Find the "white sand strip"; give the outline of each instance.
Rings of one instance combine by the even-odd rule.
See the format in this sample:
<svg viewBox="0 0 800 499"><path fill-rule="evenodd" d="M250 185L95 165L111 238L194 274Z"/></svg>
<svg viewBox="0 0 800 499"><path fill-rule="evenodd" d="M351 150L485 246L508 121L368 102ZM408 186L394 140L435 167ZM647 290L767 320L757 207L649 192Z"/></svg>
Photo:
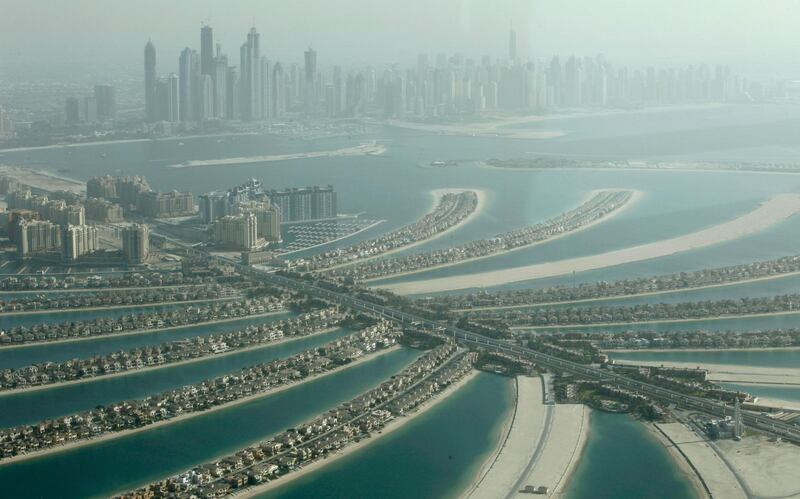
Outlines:
<svg viewBox="0 0 800 499"><path fill-rule="evenodd" d="M535 378L520 376L517 380L517 406L511 427L499 452L482 475L463 497L471 499L491 499L502 498L513 492L528 464L533 458L545 428L546 420L551 419L545 416L553 407L543 405L543 391L541 378Z"/></svg>
<svg viewBox="0 0 800 499"><path fill-rule="evenodd" d="M708 370L708 380L718 382L743 383L786 385L800 385L800 368L760 367L745 365L705 363L663 360L634 360L618 359L617 363L659 367L661 366L688 369L694 369L699 368Z"/></svg>
<svg viewBox="0 0 800 499"><path fill-rule="evenodd" d="M231 166L265 162L285 161L289 160L319 158L324 157L340 157L374 155L380 155L386 152L386 146L375 144L362 144L362 145L334 150L317 151L311 152L255 156L239 157L205 160L192 160L181 163L169 165L170 168L186 168L216 166Z"/></svg>
<svg viewBox="0 0 800 499"><path fill-rule="evenodd" d="M710 492L712 498L739 499L745 499L749 497L737 480L732 471L705 439L681 423L668 423L654 425L666 435L667 439L660 439L668 448L676 461L688 461L691 471L698 475Z"/></svg>
<svg viewBox="0 0 800 499"><path fill-rule="evenodd" d="M399 294L422 294L464 289L487 287L569 274L573 272L581 272L663 257L686 251L698 249L752 235L793 216L800 210L800 194L781 194L772 197L754 210L733 220L690 234L669 239L600 254L501 270L385 285L381 287Z"/></svg>
<svg viewBox="0 0 800 499"><path fill-rule="evenodd" d="M530 485L535 487L544 486L550 489L545 497L563 497L565 488L571 475L580 459L588 437L590 408L581 404L559 404L554 406L553 421L542 454L536 462L532 470L523 481L520 488ZM531 494L518 492L510 497L517 499L531 498Z"/></svg>

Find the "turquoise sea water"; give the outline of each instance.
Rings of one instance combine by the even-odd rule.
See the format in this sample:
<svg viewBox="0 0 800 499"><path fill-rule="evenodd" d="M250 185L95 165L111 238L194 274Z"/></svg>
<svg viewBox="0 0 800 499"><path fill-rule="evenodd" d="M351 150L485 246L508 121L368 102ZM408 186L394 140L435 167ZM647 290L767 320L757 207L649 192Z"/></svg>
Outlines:
<svg viewBox="0 0 800 499"><path fill-rule="evenodd" d="M593 411L591 415L590 431L585 449L572 478L566 486L565 495L566 499L692 499L698 497L692 487L676 466L668 452L656 438L648 433L642 425L628 416Z"/></svg>
<svg viewBox="0 0 800 499"><path fill-rule="evenodd" d="M481 372L477 377L434 408L374 443L321 469L258 497L288 499L315 498L342 499L375 497L379 496L386 499L415 497L420 498L446 498L457 497L461 491L470 485L482 462L491 454L502 432L502 427L513 409L514 399L514 380Z"/></svg>

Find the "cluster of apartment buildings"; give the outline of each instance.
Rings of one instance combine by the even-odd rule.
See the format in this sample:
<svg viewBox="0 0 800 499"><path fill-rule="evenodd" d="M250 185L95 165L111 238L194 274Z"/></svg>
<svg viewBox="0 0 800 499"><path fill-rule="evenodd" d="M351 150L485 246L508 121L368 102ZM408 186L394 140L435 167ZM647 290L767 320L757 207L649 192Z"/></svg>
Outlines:
<svg viewBox="0 0 800 499"><path fill-rule="evenodd" d="M183 192L173 191L164 193L153 191L144 177L136 176L112 177L107 175L102 177L94 177L87 182L87 198L98 198L119 203L125 208L138 212L145 216L152 218L163 218L189 216L195 213L194 198L192 192Z"/></svg>
<svg viewBox="0 0 800 499"><path fill-rule="evenodd" d="M199 196L200 217L205 224L213 224L213 239L217 246L221 248L249 251L270 242L277 242L281 240L281 223L295 222L333 218L337 217L336 194L332 186L288 189L284 191L264 190L261 180L251 179L243 184L222 192L210 192Z"/></svg>

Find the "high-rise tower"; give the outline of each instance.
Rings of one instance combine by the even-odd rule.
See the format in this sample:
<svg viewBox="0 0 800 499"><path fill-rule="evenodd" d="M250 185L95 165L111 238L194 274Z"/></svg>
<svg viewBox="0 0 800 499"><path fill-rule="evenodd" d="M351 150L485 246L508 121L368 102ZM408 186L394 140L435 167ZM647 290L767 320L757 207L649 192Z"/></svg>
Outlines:
<svg viewBox="0 0 800 499"><path fill-rule="evenodd" d="M517 35L512 26L509 31L509 60L513 62L517 60Z"/></svg>
<svg viewBox="0 0 800 499"><path fill-rule="evenodd" d="M261 118L260 112L262 108L261 101L262 90L261 75L261 66L259 42L260 36L254 26L248 34L246 43L242 45L240 52L241 92L241 97L240 102L242 119L248 121L257 120Z"/></svg>
<svg viewBox="0 0 800 499"><path fill-rule="evenodd" d="M201 74L213 75L214 71L214 55L213 32L212 28L207 25L201 26L201 43L200 48Z"/></svg>
<svg viewBox="0 0 800 499"><path fill-rule="evenodd" d="M316 90L317 52L310 48L304 53L304 59L305 63L304 70L304 102L306 114L310 115L316 112L318 98Z"/></svg>
<svg viewBox="0 0 800 499"><path fill-rule="evenodd" d="M179 109L181 121L193 121L198 119L199 113L197 111L199 99L199 90L198 90L200 74L199 58L197 52L189 48L185 48L181 53L179 60Z"/></svg>
<svg viewBox="0 0 800 499"><path fill-rule="evenodd" d="M144 50L145 101L145 117L146 121L151 123L157 121L158 113L156 99L156 50L151 41L148 41Z"/></svg>

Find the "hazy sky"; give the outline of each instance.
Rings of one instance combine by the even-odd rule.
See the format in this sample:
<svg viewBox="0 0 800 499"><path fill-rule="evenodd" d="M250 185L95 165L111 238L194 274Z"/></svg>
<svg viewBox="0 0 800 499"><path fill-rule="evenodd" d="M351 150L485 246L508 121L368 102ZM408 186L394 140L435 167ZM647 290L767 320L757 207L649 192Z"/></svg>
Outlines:
<svg viewBox="0 0 800 499"><path fill-rule="evenodd" d="M738 63L751 69L772 66L791 75L800 75L800 0L337 0L0 0L0 60L10 64L29 63L53 64L94 62L141 65L143 45L150 36L157 47L160 72L175 71L179 49L188 46L198 49L200 22L209 19L216 37L234 63L238 65L238 50L251 24L260 31L262 53L280 61L301 62L303 49L310 44L318 50L320 65L412 62L418 52L463 52L466 56L505 55L509 23L519 32L521 53L530 56L606 54L613 61L652 61L657 65L698 61Z"/></svg>

